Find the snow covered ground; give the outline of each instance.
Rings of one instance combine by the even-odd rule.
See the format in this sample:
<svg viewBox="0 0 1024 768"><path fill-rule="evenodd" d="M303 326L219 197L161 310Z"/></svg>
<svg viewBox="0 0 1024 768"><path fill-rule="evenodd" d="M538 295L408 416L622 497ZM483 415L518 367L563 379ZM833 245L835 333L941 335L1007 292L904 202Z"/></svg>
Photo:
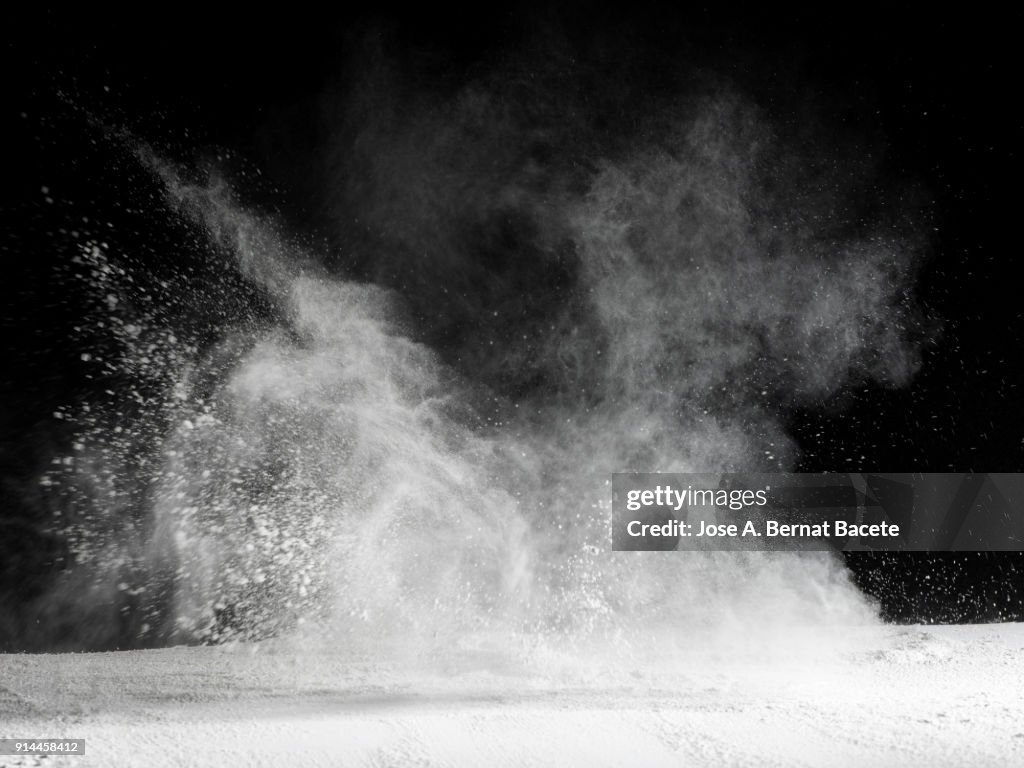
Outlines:
<svg viewBox="0 0 1024 768"><path fill-rule="evenodd" d="M570 765L589 766L1004 766L1024 764L1024 624L892 627L846 631L844 643L787 643L793 654L760 653L755 631L746 650L707 647L658 664L597 655L533 651L518 660L482 649L382 663L354 653L342 654L285 645L180 648L121 653L0 656L0 738L85 738L84 757L0 757L2 765L140 766L204 765L473 766Z"/></svg>

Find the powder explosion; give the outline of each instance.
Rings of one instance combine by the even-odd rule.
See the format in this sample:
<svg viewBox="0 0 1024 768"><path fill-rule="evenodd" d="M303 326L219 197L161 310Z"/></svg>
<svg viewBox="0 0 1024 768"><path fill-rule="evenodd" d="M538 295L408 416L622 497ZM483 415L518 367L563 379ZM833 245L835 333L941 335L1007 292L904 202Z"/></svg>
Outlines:
<svg viewBox="0 0 1024 768"><path fill-rule="evenodd" d="M609 538L611 472L777 471L792 467L797 455L779 414L867 377L897 387L916 369L917 314L910 293L920 245L905 230L883 221L866 225L859 198L864 169L823 170L829 163L795 152L753 104L729 87L680 93L676 104L644 117L630 142L609 142L581 108L559 129L560 105L546 85L495 74L451 94L410 95L394 73L378 71L340 99L338 130L327 150L325 203L338 247L316 245L239 201L222 174L189 171L132 139L125 143L162 188L162 203L195 238L197 253L228 258L216 283L176 274L145 293L128 259L87 237L72 271L96 299L89 322L105 342L82 359L119 383L103 396L55 414L75 424L75 447L41 479L63 514L57 525L75 555L70 574L47 599L107 644L112 619L141 645L297 636L374 649L452 647L482 633L509 639L534 637L609 638L642 646L662 627L675 631L737 622L765 626L869 620L871 611L834 558L825 554L611 553ZM684 584L714 596L713 602L688 598ZM190 323L189 306L210 314Z"/></svg>

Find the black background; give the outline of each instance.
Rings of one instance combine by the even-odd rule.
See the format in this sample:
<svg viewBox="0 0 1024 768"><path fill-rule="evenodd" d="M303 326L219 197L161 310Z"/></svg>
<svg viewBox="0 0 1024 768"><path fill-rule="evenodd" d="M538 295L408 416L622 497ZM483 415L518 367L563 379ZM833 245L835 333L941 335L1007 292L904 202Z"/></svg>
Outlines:
<svg viewBox="0 0 1024 768"><path fill-rule="evenodd" d="M1024 471L1024 410L1020 409L1022 317L1019 295L1019 62L1020 13L987 14L948 10L913 13L854 6L842 11L740 10L632 4L627 10L597 10L583 3L544 6L347 10L328 14L191 12L171 6L123 14L65 11L4 12L3 126L6 133L2 217L3 374L0 383L0 457L4 481L0 522L0 596L10 608L40 591L62 563L59 548L39 530L44 513L29 490L42 462L69 439L48 418L55 408L87 390L68 331L80 310L52 276L70 235L60 229L72 214L100 211L118 218L117 244L151 251L156 265L173 258L173 235L114 206L124 196L117 165L95 147L82 110L154 140L208 152L228 146L266 172L265 201L298 227L315 232L320 223L307 146L321 140L320 94L345 74L353 40L371 30L383 30L388 46L424 77L454 86L475 72L515 53L539 35L558 34L584 56L630 60L631 88L655 92L664 85L664 61L708 67L736 81L780 122L798 120L806 103L829 115L837 129L863 138L881 153L884 172L917 195L931 247L916 288L926 313L944 321L939 343L926 347L924 365L911 385L897 392L870 385L787 415L802 452L801 471ZM849 556L854 576L893 619L915 621L1024 620L1024 560L1017 555ZM45 184L79 209L45 205L40 190Z"/></svg>

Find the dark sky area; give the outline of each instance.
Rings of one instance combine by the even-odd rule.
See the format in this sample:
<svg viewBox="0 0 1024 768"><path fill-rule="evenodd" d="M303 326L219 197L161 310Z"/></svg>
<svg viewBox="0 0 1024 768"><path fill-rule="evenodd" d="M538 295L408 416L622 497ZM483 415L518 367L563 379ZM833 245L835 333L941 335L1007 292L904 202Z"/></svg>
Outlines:
<svg viewBox="0 0 1024 768"><path fill-rule="evenodd" d="M574 90L565 102L596 116L588 140L607 148L640 130L646 113L670 103L678 84L699 76L727 82L748 96L790 140L799 143L808 125L863 153L884 183L866 206L910 216L923 253L914 292L921 311L922 365L912 383L898 390L863 382L821 402L786 405L785 423L801 448L800 471L1024 472L1023 327L1019 276L1019 11L985 15L966 9L913 13L851 5L842 10L709 10L698 5L639 3L602 11L584 3L406 9L382 7L313 13L189 11L171 6L116 14L91 10L3 12L3 121L7 154L0 194L4 365L0 385L0 559L0 598L16 612L46 589L63 562L60 544L47 533L51 511L32 486L43 465L72 438L51 415L97 385L85 379L74 331L82 306L58 275L80 218L114 223L105 235L120 248L144 254L158 276L180 257L174 226L134 211L125 191L147 189L97 136L123 129L185 163L230 153L227 165L261 173L243 193L315 239L336 239L325 204L322 148L337 129L329 93L347 93L377 54L400 73L408 93L450 94L494 71L513 70L528 80L533 70ZM1024 619L1024 561L1018 555L847 556L858 583L881 600L885 614L895 619L935 621ZM357 278L375 275L365 257L337 265ZM438 338L463 331L439 325Z"/></svg>

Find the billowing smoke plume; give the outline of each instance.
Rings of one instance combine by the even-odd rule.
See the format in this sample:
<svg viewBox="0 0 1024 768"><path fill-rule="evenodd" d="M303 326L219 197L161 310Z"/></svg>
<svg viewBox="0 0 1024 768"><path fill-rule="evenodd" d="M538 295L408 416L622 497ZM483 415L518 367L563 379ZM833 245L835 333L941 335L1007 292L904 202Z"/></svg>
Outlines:
<svg viewBox="0 0 1024 768"><path fill-rule="evenodd" d="M913 243L885 222L866 222L848 167L828 173L822 158L788 147L763 114L733 89L697 90L637 120L627 139L598 127L596 113L520 76L484 79L456 92L427 98L378 73L369 86L347 91L330 151L324 207L335 227L338 252L319 252L233 200L230 186L215 177L197 184L146 149L137 155L162 180L168 206L199 227L275 308L276 323L243 323L207 345L156 331L115 301L108 308L125 342L121 362L159 361L146 436L149 467L133 473L130 457L140 442L112 442L113 420L95 420L77 459L44 478L58 487L90 485L69 532L81 566L139 600L143 629L159 641L268 637L310 626L340 642L449 644L481 631L511 636L644 637L647 631L729 622L824 622L865 618L871 612L829 556L610 553L610 473L617 471L719 471L787 469L797 457L780 421L787 407L814 402L861 378L898 386L914 373ZM129 508L109 505L98 476L121 488L146 481ZM107 283L119 274L101 247L86 254Z"/></svg>

